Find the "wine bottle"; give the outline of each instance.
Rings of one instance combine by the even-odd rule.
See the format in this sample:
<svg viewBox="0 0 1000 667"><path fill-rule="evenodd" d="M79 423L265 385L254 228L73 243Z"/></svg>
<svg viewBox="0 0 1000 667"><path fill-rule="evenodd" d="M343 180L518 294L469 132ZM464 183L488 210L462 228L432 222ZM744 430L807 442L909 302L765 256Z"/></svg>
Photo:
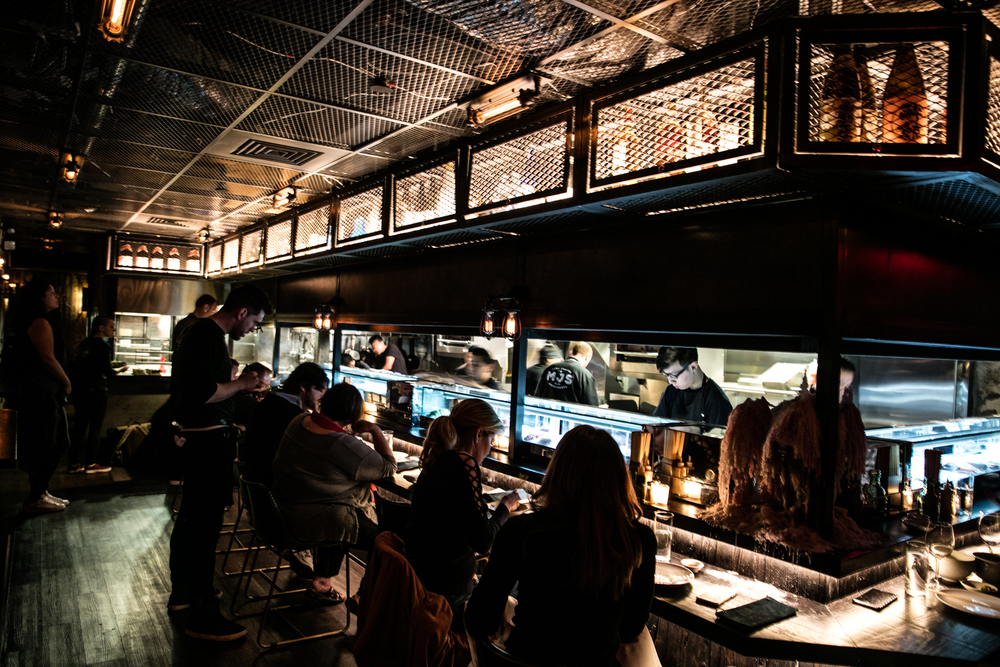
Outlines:
<svg viewBox="0 0 1000 667"><path fill-rule="evenodd" d="M684 129L672 118L667 118L660 123L656 130L655 159L657 167L686 159L686 137Z"/></svg>
<svg viewBox="0 0 1000 667"><path fill-rule="evenodd" d="M154 269L164 269L164 260L163 251L160 246L156 246L152 249L150 267Z"/></svg>
<svg viewBox="0 0 1000 667"><path fill-rule="evenodd" d="M130 244L126 243L121 246L119 253L118 262L119 267L133 267L133 250Z"/></svg>
<svg viewBox="0 0 1000 667"><path fill-rule="evenodd" d="M186 265L186 270L192 272L200 272L201 270L200 254L198 249L191 249L188 254Z"/></svg>
<svg viewBox="0 0 1000 667"><path fill-rule="evenodd" d="M928 143L928 102L923 77L912 45L902 45L897 51L886 85L883 103L883 123L882 134L884 143Z"/></svg>
<svg viewBox="0 0 1000 667"><path fill-rule="evenodd" d="M850 49L849 45L839 45L834 48L834 59L825 79L821 97L820 112L820 141L829 142L859 142L862 120L862 99L859 73Z"/></svg>
<svg viewBox="0 0 1000 667"><path fill-rule="evenodd" d="M168 270L180 270L180 256L178 248L171 248L168 253L167 266Z"/></svg>
<svg viewBox="0 0 1000 667"><path fill-rule="evenodd" d="M877 107L875 90L873 86L867 62L855 56L854 60L858 72L861 97L861 111L860 142L865 143L875 143L877 128Z"/></svg>
<svg viewBox="0 0 1000 667"><path fill-rule="evenodd" d="M639 169L636 160L638 140L634 127L633 110L630 106L626 111L625 118L613 140L611 160L612 166L611 175L619 175L626 174Z"/></svg>
<svg viewBox="0 0 1000 667"><path fill-rule="evenodd" d="M147 247L144 245L140 245L137 249L135 259L135 266L138 268L149 268L149 253Z"/></svg>

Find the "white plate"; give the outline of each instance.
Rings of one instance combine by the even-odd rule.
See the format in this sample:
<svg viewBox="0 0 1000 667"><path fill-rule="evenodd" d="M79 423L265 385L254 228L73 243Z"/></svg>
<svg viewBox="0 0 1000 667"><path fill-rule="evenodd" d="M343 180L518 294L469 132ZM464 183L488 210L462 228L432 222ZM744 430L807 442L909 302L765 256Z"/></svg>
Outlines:
<svg viewBox="0 0 1000 667"><path fill-rule="evenodd" d="M960 581L961 585L966 589L971 591L989 594L994 594L998 591L997 587L982 581L977 575L973 574L967 578Z"/></svg>
<svg viewBox="0 0 1000 667"><path fill-rule="evenodd" d="M679 586L687 584L693 581L694 575L688 568L663 561L657 557L654 578L654 584L661 586Z"/></svg>
<svg viewBox="0 0 1000 667"><path fill-rule="evenodd" d="M938 591L937 595L939 600L946 605L958 610L990 618L1000 618L1000 601L995 597L985 593L961 590L949 590L945 591Z"/></svg>

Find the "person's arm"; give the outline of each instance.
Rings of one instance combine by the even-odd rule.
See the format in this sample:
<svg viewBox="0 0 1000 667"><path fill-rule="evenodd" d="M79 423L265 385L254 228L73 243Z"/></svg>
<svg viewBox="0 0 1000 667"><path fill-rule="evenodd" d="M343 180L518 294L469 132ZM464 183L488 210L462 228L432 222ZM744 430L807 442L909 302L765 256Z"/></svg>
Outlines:
<svg viewBox="0 0 1000 667"><path fill-rule="evenodd" d="M392 371L393 366L395 361L395 357L387 354L385 358L385 362L382 368L382 370L388 371Z"/></svg>
<svg viewBox="0 0 1000 667"><path fill-rule="evenodd" d="M217 389L205 403L208 404L217 403L227 399L242 391L254 389L257 385L257 376L256 372L250 372L242 375L233 381L224 383L217 383Z"/></svg>
<svg viewBox="0 0 1000 667"><path fill-rule="evenodd" d="M516 517L497 535L486 569L479 583L474 590L466 608L465 621L468 632L474 637L483 638L489 637L499 629L509 596L518 578L519 565L522 554L523 531L521 529L524 517Z"/></svg>
<svg viewBox="0 0 1000 667"><path fill-rule="evenodd" d="M634 641L640 633L648 620L652 600L654 596L654 584L656 541L652 530L644 526L638 530L642 553L642 561L637 569L633 572L629 587L625 593L622 617L619 624L619 635L622 643L628 643Z"/></svg>
<svg viewBox="0 0 1000 667"><path fill-rule="evenodd" d="M355 434L368 433L371 435L375 451L385 458L395 459L387 439L381 429L375 424L365 420L361 420L353 425L352 429Z"/></svg>
<svg viewBox="0 0 1000 667"><path fill-rule="evenodd" d="M709 424L727 426L729 416L732 411L732 405L725 393L720 389L713 393L713 399L708 407L706 411L706 418Z"/></svg>
<svg viewBox="0 0 1000 667"><path fill-rule="evenodd" d="M585 401L588 405L595 406L599 406L599 401L596 390L596 381L590 372L585 370L584 381Z"/></svg>
<svg viewBox="0 0 1000 667"><path fill-rule="evenodd" d="M460 528L470 548L479 554L489 553L496 535L508 518L510 510L517 505L517 494L509 494L504 497L491 517L486 516L486 504L482 491L480 468L474 458L461 452L459 456L462 468L454 473L461 476L454 481L459 490L459 505L456 509Z"/></svg>
<svg viewBox="0 0 1000 667"><path fill-rule="evenodd" d="M37 318L30 326L27 331L29 339L37 352L42 364L50 375L61 384L65 395L71 395L72 387L69 379L54 353L54 337L53 330L49 322L43 318Z"/></svg>
<svg viewBox="0 0 1000 667"><path fill-rule="evenodd" d="M396 471L396 462L386 440L382 436L383 446L382 451L374 450L356 437L348 434L332 434L336 440L323 456L343 472L349 478L358 482L373 482L393 475Z"/></svg>

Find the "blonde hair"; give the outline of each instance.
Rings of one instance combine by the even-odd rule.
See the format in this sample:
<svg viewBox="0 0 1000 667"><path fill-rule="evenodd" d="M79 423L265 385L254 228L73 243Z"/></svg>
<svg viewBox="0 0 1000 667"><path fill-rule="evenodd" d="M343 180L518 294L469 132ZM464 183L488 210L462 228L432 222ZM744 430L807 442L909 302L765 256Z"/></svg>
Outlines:
<svg viewBox="0 0 1000 667"><path fill-rule="evenodd" d="M429 426L420 457L422 468L429 468L443 452L456 449L463 435L469 431L481 428L488 432L502 434L504 430L503 422L491 407L484 401L474 398L468 398L458 403L453 409L450 416L444 416L434 419Z"/></svg>

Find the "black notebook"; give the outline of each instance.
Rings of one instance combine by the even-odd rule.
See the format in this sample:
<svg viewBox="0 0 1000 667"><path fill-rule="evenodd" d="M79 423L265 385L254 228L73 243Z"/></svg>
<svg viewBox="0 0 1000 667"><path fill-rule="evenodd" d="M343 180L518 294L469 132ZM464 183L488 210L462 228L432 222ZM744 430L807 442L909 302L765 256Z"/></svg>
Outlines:
<svg viewBox="0 0 1000 667"><path fill-rule="evenodd" d="M796 609L768 597L741 606L720 611L716 613L716 618L722 620L746 630L754 630L793 616L797 613Z"/></svg>

